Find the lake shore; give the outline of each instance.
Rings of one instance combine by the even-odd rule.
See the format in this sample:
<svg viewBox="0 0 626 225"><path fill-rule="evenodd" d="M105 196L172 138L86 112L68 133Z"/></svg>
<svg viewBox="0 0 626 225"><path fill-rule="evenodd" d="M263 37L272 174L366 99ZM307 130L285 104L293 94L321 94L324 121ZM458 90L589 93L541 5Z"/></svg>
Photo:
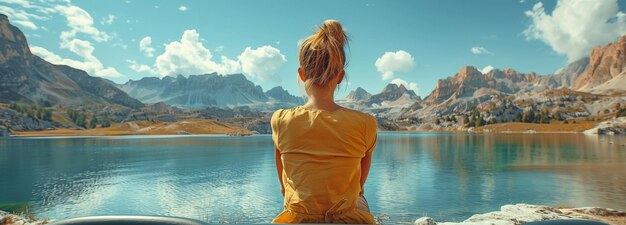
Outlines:
<svg viewBox="0 0 626 225"><path fill-rule="evenodd" d="M239 136L251 135L256 133L236 124L228 123L212 120L186 120L174 122L154 122L142 121L118 123L106 128L82 129L70 129L66 128L37 131L17 131L13 132L12 136L44 136L49 137L60 136L108 136L131 135L180 135L203 134L223 134ZM380 132L421 133L473 133L496 134L545 134L568 133L605 134L619 134L626 133L626 117L617 118L612 124L607 125L606 121L602 123L590 123L568 124L556 123L544 124L513 122L508 123L492 124L474 128L442 128L410 130L386 130Z"/></svg>
<svg viewBox="0 0 626 225"><path fill-rule="evenodd" d="M114 124L110 127L89 129L68 129L64 128L39 131L25 131L13 132L13 136L40 136L44 137L65 136L110 136L133 135L180 135L203 134L223 134L240 136L241 135L250 135L255 133L238 125L212 120L186 120L175 122L157 122L153 123L147 121L129 122Z"/></svg>
<svg viewBox="0 0 626 225"><path fill-rule="evenodd" d="M482 214L476 214L461 222L437 222L429 217L422 217L414 221L414 225L456 225L479 224L491 224L514 225L537 221L561 219L579 219L599 221L613 225L626 225L626 212L618 211L610 208L588 207L573 208L569 207L552 207L540 205L522 204L517 204L513 205L506 205L502 206L500 211L490 212ZM5 225L40 225L50 223L49 219L39 220L32 215L16 214L11 214L0 210L0 224Z"/></svg>

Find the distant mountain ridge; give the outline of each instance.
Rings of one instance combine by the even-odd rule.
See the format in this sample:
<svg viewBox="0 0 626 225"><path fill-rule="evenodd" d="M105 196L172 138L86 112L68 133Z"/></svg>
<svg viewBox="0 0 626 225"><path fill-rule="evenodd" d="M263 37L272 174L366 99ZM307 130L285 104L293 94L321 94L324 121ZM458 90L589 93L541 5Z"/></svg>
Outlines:
<svg viewBox="0 0 626 225"><path fill-rule="evenodd" d="M54 65L32 54L24 34L16 27L11 25L6 15L0 14L0 102L25 102L46 105L55 105L60 104L67 105L90 104L116 104L132 108L137 108L145 106L139 101L132 98L102 78L92 77L84 71L63 65Z"/></svg>
<svg viewBox="0 0 626 225"><path fill-rule="evenodd" d="M303 99L290 94L281 87L276 87L264 93L261 87L248 80L243 74L221 75L214 73L211 74L197 75L191 75L187 77L180 75L176 78L167 76L163 78L151 77L147 77L134 81L132 80L117 86L122 90L131 96L148 104L160 102L175 106L186 108L202 108L210 106L221 107L231 107L245 105L257 105L271 102L291 104L301 104Z"/></svg>
<svg viewBox="0 0 626 225"><path fill-rule="evenodd" d="M494 69L484 74L473 66L467 66L460 69L454 76L439 80L434 90L424 100L424 104L439 104L447 101L451 101L460 98L474 96L476 92L480 90L492 92L509 94L541 88L542 89L549 87L548 82L542 77L534 73L525 74L511 69L500 70Z"/></svg>
<svg viewBox="0 0 626 225"><path fill-rule="evenodd" d="M297 97L293 95L291 95L288 91L284 89L280 86L277 86L269 90L264 93L267 97L275 101L275 102L279 102L297 104L303 104L305 101L305 99L301 97Z"/></svg>
<svg viewBox="0 0 626 225"><path fill-rule="evenodd" d="M361 87L357 87L356 89L352 91L347 95L345 99L352 102L365 101L369 99L372 95Z"/></svg>

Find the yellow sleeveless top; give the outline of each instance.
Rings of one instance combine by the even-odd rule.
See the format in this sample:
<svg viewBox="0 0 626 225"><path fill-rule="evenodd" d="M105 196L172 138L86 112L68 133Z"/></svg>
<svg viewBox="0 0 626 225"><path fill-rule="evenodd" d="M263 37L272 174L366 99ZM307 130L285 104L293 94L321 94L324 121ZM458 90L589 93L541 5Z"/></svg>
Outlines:
<svg viewBox="0 0 626 225"><path fill-rule="evenodd" d="M341 108L333 112L305 108L300 106L289 109L282 109L275 111L271 118L272 137L275 145L281 154L283 166L282 180L285 188L284 204L285 210L302 216L306 214L310 217L323 216L331 210L336 214L354 210L361 190L360 180L361 170L360 163L362 158L367 154L371 154L376 145L376 119L371 115L347 108Z"/></svg>

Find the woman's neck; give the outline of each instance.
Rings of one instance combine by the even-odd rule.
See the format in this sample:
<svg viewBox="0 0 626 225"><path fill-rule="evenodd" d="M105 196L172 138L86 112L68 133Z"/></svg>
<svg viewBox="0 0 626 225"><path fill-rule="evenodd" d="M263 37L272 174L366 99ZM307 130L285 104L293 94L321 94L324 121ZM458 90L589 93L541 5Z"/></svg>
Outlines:
<svg viewBox="0 0 626 225"><path fill-rule="evenodd" d="M334 88L323 89L315 87L311 87L307 93L308 100L303 106L307 108L315 109L319 109L329 111L334 111L342 107L337 105L334 100Z"/></svg>

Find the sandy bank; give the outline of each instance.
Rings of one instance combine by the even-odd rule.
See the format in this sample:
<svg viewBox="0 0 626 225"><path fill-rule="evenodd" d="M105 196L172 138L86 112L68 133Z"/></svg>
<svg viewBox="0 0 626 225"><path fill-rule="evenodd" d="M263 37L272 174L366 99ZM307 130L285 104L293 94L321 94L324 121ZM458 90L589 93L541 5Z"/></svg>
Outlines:
<svg viewBox="0 0 626 225"><path fill-rule="evenodd" d="M594 123L568 124L542 124L528 123L513 122L509 123L492 124L472 129L472 132L489 133L580 133L595 127L597 125Z"/></svg>
<svg viewBox="0 0 626 225"><path fill-rule="evenodd" d="M105 128L85 129L60 129L40 131L32 131L16 132L12 135L25 136L98 136L121 135L167 135L206 134L230 134L247 135L255 133L238 125L212 120L185 120L171 123L163 122L158 122L154 123L146 121L128 122L115 124L110 127Z"/></svg>

